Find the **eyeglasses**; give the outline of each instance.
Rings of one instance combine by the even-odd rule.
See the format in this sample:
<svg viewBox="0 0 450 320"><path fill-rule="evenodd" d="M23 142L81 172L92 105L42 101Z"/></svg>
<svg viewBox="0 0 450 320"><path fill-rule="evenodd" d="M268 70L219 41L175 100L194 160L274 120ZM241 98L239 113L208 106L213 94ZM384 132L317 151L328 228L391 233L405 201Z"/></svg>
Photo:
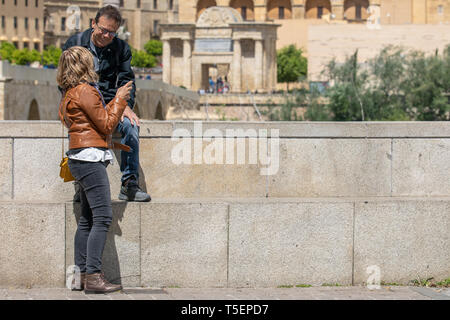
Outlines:
<svg viewBox="0 0 450 320"><path fill-rule="evenodd" d="M112 37L116 37L117 35L117 33L115 32L109 31L106 29L102 27L97 24L96 25L100 30L103 35L107 35Z"/></svg>

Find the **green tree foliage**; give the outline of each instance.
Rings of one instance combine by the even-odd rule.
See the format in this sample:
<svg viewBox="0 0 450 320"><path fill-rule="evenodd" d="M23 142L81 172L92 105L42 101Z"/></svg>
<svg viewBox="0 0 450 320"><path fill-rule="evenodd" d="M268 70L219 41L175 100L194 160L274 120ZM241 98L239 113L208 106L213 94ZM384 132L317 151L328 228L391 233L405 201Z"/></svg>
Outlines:
<svg viewBox="0 0 450 320"><path fill-rule="evenodd" d="M133 48L131 48L132 53L132 57L131 66L136 67L146 68L150 68L155 66L157 61L155 57L152 55L143 50L137 50Z"/></svg>
<svg viewBox="0 0 450 320"><path fill-rule="evenodd" d="M12 56L12 63L19 65L26 65L31 63L35 61L41 61L41 56L38 51L34 50L30 50L26 48L19 50L14 50Z"/></svg>
<svg viewBox="0 0 450 320"><path fill-rule="evenodd" d="M425 56L423 52L413 51L407 51L401 47L387 46L374 58L364 65L357 64L357 51L342 64L338 65L335 60L331 61L326 68L326 72L332 84L327 91L328 107L333 116L333 120L340 121L396 121L413 120L426 121L449 120L450 105L447 96L450 92L450 46L440 55Z"/></svg>
<svg viewBox="0 0 450 320"><path fill-rule="evenodd" d="M161 56L162 54L163 44L162 46L162 41L156 40L149 40L144 46L145 51L149 54L155 56Z"/></svg>
<svg viewBox="0 0 450 320"><path fill-rule="evenodd" d="M261 114L267 116L269 121L301 121L305 120L316 121L329 121L332 119L327 105L320 101L323 99L317 89L308 90L302 87L301 89L295 90L292 94L285 97L285 102L279 106L272 105L266 109L261 110Z"/></svg>
<svg viewBox="0 0 450 320"><path fill-rule="evenodd" d="M312 87L308 90L303 89L296 92L288 98L284 104L277 108L273 107L265 113L270 120L348 121L441 121L450 120L450 45L441 53L436 52L432 55L426 55L422 52L409 50L395 46L388 46L382 49L377 56L362 64L358 62L358 50L342 63L338 63L334 60L330 61L325 69L324 74L329 80L329 85L324 93L320 93ZM298 107L303 107L307 110L298 117Z"/></svg>
<svg viewBox="0 0 450 320"><path fill-rule="evenodd" d="M0 47L0 56L1 60L8 60L11 64L13 60L12 56L14 51L17 50L13 43L7 42L1 42Z"/></svg>
<svg viewBox="0 0 450 320"><path fill-rule="evenodd" d="M58 66L60 55L61 57L62 51L62 50L52 45L49 45L43 52L42 56L44 65L49 65Z"/></svg>
<svg viewBox="0 0 450 320"><path fill-rule="evenodd" d="M287 87L289 91L289 83L298 81L303 78L307 76L307 59L301 55L303 54L302 49L297 49L294 45L290 45L279 50L277 54L277 76L278 82L287 83Z"/></svg>

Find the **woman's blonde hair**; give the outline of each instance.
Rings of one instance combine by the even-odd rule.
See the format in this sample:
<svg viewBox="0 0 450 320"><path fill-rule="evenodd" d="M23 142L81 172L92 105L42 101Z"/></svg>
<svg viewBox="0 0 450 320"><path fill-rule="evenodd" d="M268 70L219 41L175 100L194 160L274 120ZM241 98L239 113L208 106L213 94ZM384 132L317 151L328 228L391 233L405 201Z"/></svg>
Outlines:
<svg viewBox="0 0 450 320"><path fill-rule="evenodd" d="M92 55L86 48L79 46L74 46L64 51L60 56L57 75L57 83L64 91L77 86L82 82L98 82L98 76L94 69L94 64Z"/></svg>

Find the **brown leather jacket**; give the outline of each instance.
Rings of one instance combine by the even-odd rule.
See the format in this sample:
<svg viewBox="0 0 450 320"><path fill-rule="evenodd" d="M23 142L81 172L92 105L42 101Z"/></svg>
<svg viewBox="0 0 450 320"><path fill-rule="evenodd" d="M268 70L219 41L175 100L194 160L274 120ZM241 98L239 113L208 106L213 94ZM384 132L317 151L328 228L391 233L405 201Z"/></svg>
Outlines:
<svg viewBox="0 0 450 320"><path fill-rule="evenodd" d="M82 83L77 86L68 90L62 100L59 109L59 117L69 130L69 149L85 148L89 147L110 148L116 147L119 148L124 147L112 143L112 135L127 105L127 101L117 97L115 97L104 109L100 95L92 85L86 83Z"/></svg>

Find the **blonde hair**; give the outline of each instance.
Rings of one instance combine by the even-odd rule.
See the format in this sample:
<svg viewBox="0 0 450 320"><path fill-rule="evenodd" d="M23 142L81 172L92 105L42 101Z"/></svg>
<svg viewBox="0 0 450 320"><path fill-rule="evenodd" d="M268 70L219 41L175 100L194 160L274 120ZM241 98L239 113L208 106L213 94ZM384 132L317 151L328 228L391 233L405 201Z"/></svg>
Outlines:
<svg viewBox="0 0 450 320"><path fill-rule="evenodd" d="M92 55L86 48L79 46L74 46L64 51L61 55L59 60L57 76L57 83L63 90L67 90L77 86L78 85L83 82L98 82L98 76L94 69L94 63Z"/></svg>

